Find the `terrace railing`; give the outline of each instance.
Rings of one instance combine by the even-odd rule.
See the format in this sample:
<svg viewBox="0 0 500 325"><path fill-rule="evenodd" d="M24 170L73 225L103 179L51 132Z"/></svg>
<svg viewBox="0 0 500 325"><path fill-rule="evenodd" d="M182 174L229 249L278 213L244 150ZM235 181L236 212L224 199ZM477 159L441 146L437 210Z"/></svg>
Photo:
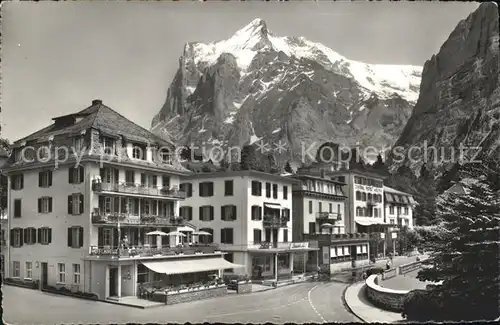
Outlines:
<svg viewBox="0 0 500 325"><path fill-rule="evenodd" d="M185 255L208 254L212 254L219 250L219 246L212 244L198 244L196 245L181 247L162 247L158 248L146 247L137 247L121 248L109 246L91 246L89 250L89 256L128 257L137 257L160 256Z"/></svg>
<svg viewBox="0 0 500 325"><path fill-rule="evenodd" d="M97 210L92 213L92 222L95 224L116 224L119 222L122 224L135 225L178 226L184 226L188 221L182 217L176 216L161 216L149 214L135 215L126 214L120 213L107 213Z"/></svg>
<svg viewBox="0 0 500 325"><path fill-rule="evenodd" d="M180 190L176 187L169 188L167 187L159 188L155 187L151 187L130 183L115 183L93 182L92 187L93 191L102 192L102 191L123 193L126 194L133 194L155 196L168 197L182 199L186 199L186 192Z"/></svg>

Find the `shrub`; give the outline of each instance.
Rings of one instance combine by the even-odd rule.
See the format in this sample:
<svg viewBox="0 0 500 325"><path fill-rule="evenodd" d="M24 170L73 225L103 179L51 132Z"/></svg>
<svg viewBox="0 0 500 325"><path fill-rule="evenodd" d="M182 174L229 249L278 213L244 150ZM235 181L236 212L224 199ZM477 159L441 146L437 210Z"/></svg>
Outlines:
<svg viewBox="0 0 500 325"><path fill-rule="evenodd" d="M407 293L403 301L403 308L402 317L412 321L427 321L444 319L444 310L441 303L442 299L438 295L431 291L418 289L419 290L413 290Z"/></svg>
<svg viewBox="0 0 500 325"><path fill-rule="evenodd" d="M59 292L64 293L71 293L71 290L67 289L69 288L64 287L60 287L58 290Z"/></svg>

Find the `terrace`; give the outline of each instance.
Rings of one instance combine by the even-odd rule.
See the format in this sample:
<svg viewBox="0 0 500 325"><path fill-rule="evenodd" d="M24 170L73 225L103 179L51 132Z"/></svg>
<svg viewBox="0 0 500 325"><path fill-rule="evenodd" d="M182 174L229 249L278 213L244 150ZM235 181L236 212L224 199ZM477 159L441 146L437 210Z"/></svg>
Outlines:
<svg viewBox="0 0 500 325"><path fill-rule="evenodd" d="M263 227L266 228L275 228L273 229L280 228L285 228L287 227L288 217L284 216L272 215L264 215L263 220Z"/></svg>
<svg viewBox="0 0 500 325"><path fill-rule="evenodd" d="M92 214L92 223L97 224L117 224L119 223L124 225L151 226L183 226L187 224L186 219L178 216L161 216L149 214L135 215L126 214L120 213L105 213L98 210L100 209L96 209Z"/></svg>
<svg viewBox="0 0 500 325"><path fill-rule="evenodd" d="M116 258L145 257L167 256L188 255L213 254L220 251L219 247L215 244L193 244L188 246L166 247L155 247L141 246L125 248L121 248L109 246L90 246L89 251L89 256L110 257Z"/></svg>
<svg viewBox="0 0 500 325"><path fill-rule="evenodd" d="M92 186L92 190L98 192L111 192L128 194L137 195L156 196L173 198L178 199L186 199L186 192L180 190L176 187L169 188L165 187L164 188L150 187L142 185L131 183L113 183L97 182L93 182Z"/></svg>

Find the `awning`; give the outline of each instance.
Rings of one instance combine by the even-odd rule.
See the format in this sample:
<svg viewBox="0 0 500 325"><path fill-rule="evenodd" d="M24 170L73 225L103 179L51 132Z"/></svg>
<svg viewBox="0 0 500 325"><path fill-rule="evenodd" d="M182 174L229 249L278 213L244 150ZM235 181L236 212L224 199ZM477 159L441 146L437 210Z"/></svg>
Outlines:
<svg viewBox="0 0 500 325"><path fill-rule="evenodd" d="M268 208L275 209L281 209L281 205L277 203L264 203L264 206Z"/></svg>
<svg viewBox="0 0 500 325"><path fill-rule="evenodd" d="M243 268L243 265L235 264L228 261L223 258L199 258L195 259L170 260L156 261L145 261L141 263L151 270L157 273L168 274L177 274L199 272L232 268Z"/></svg>
<svg viewBox="0 0 500 325"><path fill-rule="evenodd" d="M387 225L388 227L389 224L384 223L379 220L372 220L366 218L359 220L357 219L355 220L357 224L364 226L369 226L376 225L385 226Z"/></svg>
<svg viewBox="0 0 500 325"><path fill-rule="evenodd" d="M194 229L190 227L186 226L182 226L184 227L179 227L175 230L180 231L194 232Z"/></svg>

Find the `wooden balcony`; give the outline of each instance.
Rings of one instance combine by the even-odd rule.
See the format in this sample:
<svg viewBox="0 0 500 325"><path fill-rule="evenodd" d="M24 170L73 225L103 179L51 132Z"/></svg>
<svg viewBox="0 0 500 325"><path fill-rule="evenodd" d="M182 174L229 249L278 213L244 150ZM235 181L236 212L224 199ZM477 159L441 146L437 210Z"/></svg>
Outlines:
<svg viewBox="0 0 500 325"><path fill-rule="evenodd" d="M288 218L284 216L272 215L264 215L263 218L263 227L266 228L271 228L275 229L282 228L286 228L287 226Z"/></svg>
<svg viewBox="0 0 500 325"><path fill-rule="evenodd" d="M175 187L171 188L163 188L149 187L135 184L125 183L109 183L93 182L92 186L92 190L98 192L111 192L127 194L138 195L142 195L163 197L167 197L175 199L186 199L186 191L181 191Z"/></svg>
<svg viewBox="0 0 500 325"><path fill-rule="evenodd" d="M176 216L169 217L167 216L160 216L148 214L138 215L134 215L114 213L107 213L95 211L92 215L92 223L97 224L117 224L118 222L122 225L153 226L183 226L187 224L187 220L182 217Z"/></svg>
<svg viewBox="0 0 500 325"><path fill-rule="evenodd" d="M120 248L108 246L90 246L89 251L89 256L116 257L140 257L163 256L188 255L211 254L221 250L216 244L199 244L185 247L162 247L158 248L144 247L140 247Z"/></svg>

